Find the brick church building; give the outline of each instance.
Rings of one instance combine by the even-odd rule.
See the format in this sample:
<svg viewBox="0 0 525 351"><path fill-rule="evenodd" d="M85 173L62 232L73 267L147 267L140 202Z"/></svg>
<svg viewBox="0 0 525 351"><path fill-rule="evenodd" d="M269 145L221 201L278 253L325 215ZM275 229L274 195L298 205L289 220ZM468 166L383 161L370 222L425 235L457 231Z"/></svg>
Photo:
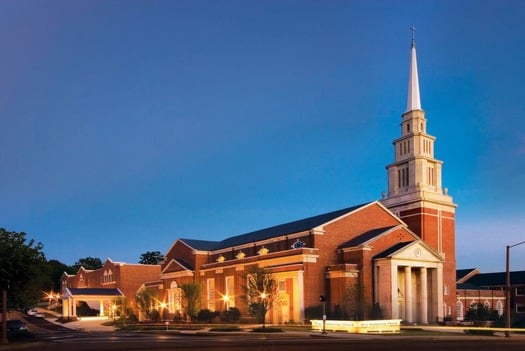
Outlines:
<svg viewBox="0 0 525 351"><path fill-rule="evenodd" d="M367 307L362 318L370 318L371 306L379 306L384 318L400 319L416 323L431 323L442 320L446 317L455 318L456 294L455 231L455 204L442 185L442 162L434 158L434 137L427 133L427 121L420 101L415 42L411 41L407 109L401 116L400 137L394 140L394 162L387 165L388 191L380 201L374 201L216 241L177 239L165 255L159 280L150 286L158 289L166 304L170 316L183 311L181 285L190 282L201 284L203 308L220 311L230 307L238 307L244 315L247 309L241 300L244 271L254 265L268 268L278 284L279 304L269 312L268 321L272 323L301 322L305 321L305 310L319 306L319 296L326 296L328 309L349 308L349 294L358 288L362 293L362 303Z"/></svg>

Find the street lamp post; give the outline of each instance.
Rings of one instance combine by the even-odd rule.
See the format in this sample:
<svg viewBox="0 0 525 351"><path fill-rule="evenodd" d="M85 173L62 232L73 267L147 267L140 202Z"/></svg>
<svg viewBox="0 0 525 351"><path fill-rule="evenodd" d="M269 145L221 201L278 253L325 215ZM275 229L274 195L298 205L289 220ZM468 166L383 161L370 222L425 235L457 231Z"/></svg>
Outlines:
<svg viewBox="0 0 525 351"><path fill-rule="evenodd" d="M230 299L228 295L224 295L223 298L224 306L224 310L227 312L229 308L229 299Z"/></svg>
<svg viewBox="0 0 525 351"><path fill-rule="evenodd" d="M506 304L505 308L506 320L506 327L505 336L510 338L511 318L511 292L510 269L510 249L520 245L525 244L525 241L512 245L507 245L506 248Z"/></svg>
<svg viewBox="0 0 525 351"><path fill-rule="evenodd" d="M265 303L266 293L262 292L260 296L261 298L261 307L263 316L262 317L262 327L265 328L265 323L266 307Z"/></svg>
<svg viewBox="0 0 525 351"><path fill-rule="evenodd" d="M325 295L321 295L320 298L320 302L322 302L323 306L323 315L322 317L323 319L322 334L327 334L326 329L326 297Z"/></svg>
<svg viewBox="0 0 525 351"><path fill-rule="evenodd" d="M164 302L163 301L160 305L161 311L161 316L163 323L165 319L165 310L167 306L168 305Z"/></svg>

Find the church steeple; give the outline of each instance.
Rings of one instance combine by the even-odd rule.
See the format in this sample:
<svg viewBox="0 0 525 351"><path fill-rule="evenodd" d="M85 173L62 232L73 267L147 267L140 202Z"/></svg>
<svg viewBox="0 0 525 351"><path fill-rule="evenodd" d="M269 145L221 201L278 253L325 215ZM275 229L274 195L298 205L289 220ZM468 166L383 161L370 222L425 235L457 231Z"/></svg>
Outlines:
<svg viewBox="0 0 525 351"><path fill-rule="evenodd" d="M386 167L388 174L388 190L381 202L386 207L394 213L407 224L408 228L421 238L426 243L440 254L443 260L442 273L438 273L436 281L443 280L443 295L436 296L442 306L437 316L447 316L452 317L455 313L456 296L455 291L456 281L455 244L455 211L456 205L448 194L447 188L442 187L442 161L436 159L434 155L434 145L436 138L427 133L427 120L424 112L421 108L414 34L415 30L412 26L412 42L410 50L410 63L407 104L406 110L401 117L401 135L393 141L394 151L394 161Z"/></svg>
<svg viewBox="0 0 525 351"><path fill-rule="evenodd" d="M404 209L419 207L423 201L426 205L431 201L436 205L455 208L452 198L447 194L447 189L442 187L442 162L434 157L434 145L436 138L427 133L427 120L425 116L425 112L421 109L414 33L415 29L412 27L412 38L410 52L410 60L407 105L406 111L402 115L401 126L401 135L393 141L394 149L394 162L387 165L388 177L388 192L382 201L384 205L399 215ZM411 228L415 233L423 235L421 228Z"/></svg>
<svg viewBox="0 0 525 351"><path fill-rule="evenodd" d="M408 79L408 91L406 112L417 110L421 110L421 107L418 74L417 65L416 49L415 44L415 27L413 26L411 27L412 33L412 38L410 54L409 81Z"/></svg>

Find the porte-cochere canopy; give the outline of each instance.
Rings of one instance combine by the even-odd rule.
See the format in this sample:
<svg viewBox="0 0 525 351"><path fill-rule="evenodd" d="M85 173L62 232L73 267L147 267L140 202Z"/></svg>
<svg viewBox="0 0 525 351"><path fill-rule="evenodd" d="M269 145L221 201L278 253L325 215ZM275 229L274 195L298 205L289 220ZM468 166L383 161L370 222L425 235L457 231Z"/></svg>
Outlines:
<svg viewBox="0 0 525 351"><path fill-rule="evenodd" d="M61 297L63 304L63 316L66 317L77 316L77 312L76 310L78 302L83 301L96 304L99 308L99 316L109 315L110 311L109 306L114 299L120 297L124 297L124 295L120 289L114 288L66 288Z"/></svg>

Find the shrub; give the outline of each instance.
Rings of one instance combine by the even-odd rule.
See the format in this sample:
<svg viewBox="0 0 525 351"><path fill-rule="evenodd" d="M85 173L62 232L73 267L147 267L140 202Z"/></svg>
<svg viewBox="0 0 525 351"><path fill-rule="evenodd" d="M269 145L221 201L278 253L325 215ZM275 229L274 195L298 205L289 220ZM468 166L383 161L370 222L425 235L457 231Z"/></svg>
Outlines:
<svg viewBox="0 0 525 351"><path fill-rule="evenodd" d="M322 305L318 305L316 306L312 306L305 308L305 319L309 320L314 319L322 319L323 313L323 307Z"/></svg>
<svg viewBox="0 0 525 351"><path fill-rule="evenodd" d="M66 317L62 316L55 320L60 323L67 323L71 322L78 321L78 318L73 316Z"/></svg>
<svg viewBox="0 0 525 351"><path fill-rule="evenodd" d="M97 316L99 312L98 310L90 308L88 304L84 301L81 301L77 307L76 309L78 317L79 316Z"/></svg>
<svg viewBox="0 0 525 351"><path fill-rule="evenodd" d="M212 323L214 318L220 314L218 312L214 312L208 309L202 309L198 312L197 316L197 320L200 322L205 322Z"/></svg>
<svg viewBox="0 0 525 351"><path fill-rule="evenodd" d="M220 317L221 321L228 322L238 322L240 319L240 312L238 308L234 307L230 307L229 309L222 312L221 311Z"/></svg>
<svg viewBox="0 0 525 351"><path fill-rule="evenodd" d="M160 320L160 314L158 310L154 309L149 312L149 317L152 322L159 322Z"/></svg>

